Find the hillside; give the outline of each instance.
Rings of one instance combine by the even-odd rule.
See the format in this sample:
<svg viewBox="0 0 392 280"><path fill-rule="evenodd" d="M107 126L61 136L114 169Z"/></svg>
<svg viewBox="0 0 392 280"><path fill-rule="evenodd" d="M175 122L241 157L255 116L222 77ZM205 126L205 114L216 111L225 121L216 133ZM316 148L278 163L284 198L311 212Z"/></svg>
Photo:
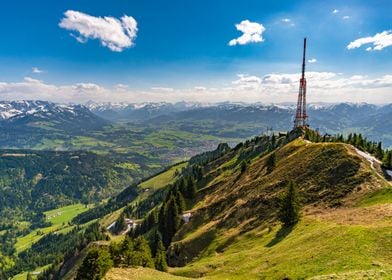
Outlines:
<svg viewBox="0 0 392 280"><path fill-rule="evenodd" d="M152 272L163 279L176 279L173 275L191 278L216 279L270 279L324 277L337 273L341 279L392 274L391 251L387 249L392 245L390 234L392 227L391 203L392 199L391 182L387 180L378 161L348 144L333 142L311 142L300 137L301 133L293 132L279 137L264 136L256 137L232 148L222 143L216 150L195 156L186 163L182 163L127 189L106 203L74 217L73 223L82 224L100 217L100 224L105 228L120 221L122 216L137 220L138 228L129 232L124 228L117 233L107 232L114 243L121 243L129 235L133 236L144 235L150 242L161 223L161 214L157 215L170 199L183 180L187 181L190 175L195 176L197 191L192 199L184 192L186 213L190 213L190 221L182 224L176 231L167 250L169 273ZM289 181L293 181L297 186L301 200L302 217L297 225L284 228L278 218L281 198ZM124 279L129 275L137 273L139 279L151 279L151 270L144 268L115 268L107 273L107 279ZM78 250L71 249L68 255L76 256L60 266L62 273L72 280L85 253L78 257ZM275 159L272 167L269 160L273 154ZM96 243L107 247L108 242Z"/></svg>
<svg viewBox="0 0 392 280"><path fill-rule="evenodd" d="M266 145L265 138L261 137L244 143L218 157L212 158L204 165L204 179L198 182L198 191L196 200L188 204L188 211L192 215L190 221L182 225L174 237L168 251L168 262L175 267L168 270L171 274L185 277L209 279L262 279L299 279L313 277L324 279L331 277L339 279L390 277L392 273L392 251L388 249L392 246L392 239L390 235L392 228L392 194L391 183L386 180L379 165L375 161L372 168L370 162L352 146L344 143L314 143L300 138L285 144L288 138L282 137L276 140L278 148L274 152L276 159L276 166L271 170L266 166L271 153L265 150ZM299 223L293 227L283 227L278 218L279 202L290 179L298 186L302 207L302 217ZM108 277L117 277L128 273L115 270L108 272ZM248 162L245 170L240 171L243 160ZM146 271L137 279L149 279Z"/></svg>
<svg viewBox="0 0 392 280"><path fill-rule="evenodd" d="M189 223L184 225L177 234L169 252L171 263L182 266L189 260L194 260L185 267L172 270L174 274L191 277L207 276L212 279L219 279L227 277L241 279L245 274L251 279L265 279L300 278L348 271L381 269L390 270L392 253L388 248L392 245L392 240L389 234L392 228L392 217L390 204L392 191L390 183L381 178L371 169L367 160L359 155L351 145L336 143L311 143L298 139L276 150L276 167L268 174L265 163L268 155L253 158L245 172L241 174L240 170L226 164L236 156L232 152L225 155L225 159L220 159L210 163L207 167L211 178L198 192L202 197L192 210L192 217ZM288 180L293 180L298 186L303 206L303 217L300 223L292 229L282 228L277 218L279 198ZM371 194L379 198L370 200Z"/></svg>
<svg viewBox="0 0 392 280"><path fill-rule="evenodd" d="M0 150L0 256L4 256L0 263L6 262L0 265L0 279L4 270L21 264L18 254L29 248L39 240L48 234L57 231L67 232L72 230L71 220L79 214L88 210L92 205L117 194L137 178L132 170L121 168L113 159L103 155L99 155L89 152L63 152L20 150Z"/></svg>
<svg viewBox="0 0 392 280"><path fill-rule="evenodd" d="M27 208L31 211L38 210L46 210L76 202L82 202L86 203L97 202L119 192L132 181L133 171L117 166L115 161L108 157L88 152L60 152L16 150L0 150L0 215L7 216L8 211L14 215L20 212L28 213Z"/></svg>

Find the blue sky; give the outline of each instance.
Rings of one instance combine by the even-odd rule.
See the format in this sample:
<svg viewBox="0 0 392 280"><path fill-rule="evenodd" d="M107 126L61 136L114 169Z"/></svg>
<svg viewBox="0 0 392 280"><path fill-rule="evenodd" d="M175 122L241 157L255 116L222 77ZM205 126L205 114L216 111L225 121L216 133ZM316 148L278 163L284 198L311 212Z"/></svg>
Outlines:
<svg viewBox="0 0 392 280"><path fill-rule="evenodd" d="M307 69L311 72L309 82L309 94L312 101L361 101L377 103L392 103L392 48L391 44L392 14L392 2L388 0L366 1L319 1L203 0L145 0L141 1L119 0L17 1L5 1L1 4L0 31L3 42L0 46L0 98L7 99L27 98L82 102L89 100L138 102L145 101L249 101L276 102L293 101L296 97L296 75L300 69L302 41L305 35L308 39L308 59L313 59L314 63L308 63ZM230 41L244 35L236 26L242 22L246 30L255 28L254 39L237 44L229 45ZM114 25L119 36L108 43L107 39ZM94 28L94 22L101 25L102 17L110 17L110 24ZM336 90L337 98L330 93ZM134 33L128 35L126 28ZM312 78L314 87L312 96Z"/></svg>

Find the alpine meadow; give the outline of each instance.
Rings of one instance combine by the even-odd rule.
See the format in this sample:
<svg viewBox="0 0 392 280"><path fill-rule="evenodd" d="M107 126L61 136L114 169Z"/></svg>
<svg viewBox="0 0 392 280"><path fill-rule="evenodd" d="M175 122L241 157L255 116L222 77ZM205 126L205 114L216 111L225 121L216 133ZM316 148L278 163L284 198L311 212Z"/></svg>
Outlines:
<svg viewBox="0 0 392 280"><path fill-rule="evenodd" d="M0 3L0 35L4 39L0 49L0 280L143 280L198 279L203 280L392 279L392 13L392 2L388 0L371 1L243 0L175 0L171 1L99 0L19 1Z"/></svg>

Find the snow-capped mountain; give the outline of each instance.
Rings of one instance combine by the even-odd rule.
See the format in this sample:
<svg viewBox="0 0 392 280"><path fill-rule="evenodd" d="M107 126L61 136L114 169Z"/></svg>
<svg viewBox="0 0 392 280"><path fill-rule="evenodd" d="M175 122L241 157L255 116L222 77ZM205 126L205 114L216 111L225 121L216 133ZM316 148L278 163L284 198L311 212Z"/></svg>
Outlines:
<svg viewBox="0 0 392 280"><path fill-rule="evenodd" d="M75 105L71 106L69 105L57 104L44 101L28 101L23 100L19 101L0 101L0 119L5 120L9 120L13 119L22 118L26 116L34 116L44 118L48 118L54 114L59 114L57 113L65 114L69 114L76 115L78 110L80 110L82 106L78 105L76 107Z"/></svg>
<svg viewBox="0 0 392 280"><path fill-rule="evenodd" d="M119 103L87 103L86 106L93 112L99 116L106 119L113 121L124 121L139 122L143 121L159 116L191 109L195 106L189 103L181 102L175 104L163 102L157 103L139 103L135 104Z"/></svg>
<svg viewBox="0 0 392 280"><path fill-rule="evenodd" d="M26 125L38 127L37 123L41 123L45 122L46 126L57 129L63 130L72 129L70 130L81 129L98 128L109 122L102 119L93 113L86 107L82 105L74 105L58 104L45 101L36 101L22 100L20 101L0 101L0 124L3 129L11 126L18 127Z"/></svg>

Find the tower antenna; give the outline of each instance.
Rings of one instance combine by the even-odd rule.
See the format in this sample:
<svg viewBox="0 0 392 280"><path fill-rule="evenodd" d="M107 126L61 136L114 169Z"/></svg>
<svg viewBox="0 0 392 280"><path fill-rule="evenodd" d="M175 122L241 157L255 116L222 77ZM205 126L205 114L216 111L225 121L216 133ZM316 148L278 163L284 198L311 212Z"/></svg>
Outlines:
<svg viewBox="0 0 392 280"><path fill-rule="evenodd" d="M305 73L305 69L306 49L307 39L305 36L304 40L303 51L302 72L299 89L299 90L296 113L294 123L294 128L304 127L307 126L307 118L308 118L306 110L306 82Z"/></svg>

